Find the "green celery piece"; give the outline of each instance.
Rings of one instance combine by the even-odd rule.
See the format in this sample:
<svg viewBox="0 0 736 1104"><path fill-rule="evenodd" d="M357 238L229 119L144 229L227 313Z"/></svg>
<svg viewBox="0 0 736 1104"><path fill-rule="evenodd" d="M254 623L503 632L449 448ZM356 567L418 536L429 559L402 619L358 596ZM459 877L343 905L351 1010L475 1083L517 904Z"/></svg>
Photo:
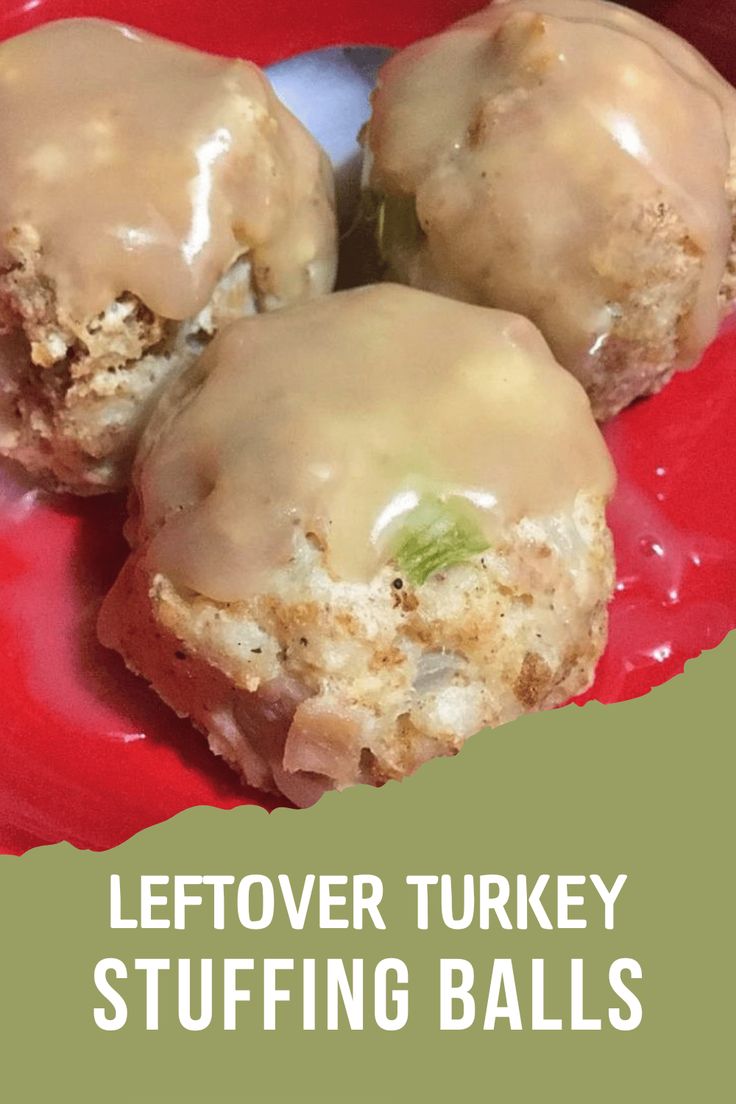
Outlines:
<svg viewBox="0 0 736 1104"><path fill-rule="evenodd" d="M392 248L400 247L406 249L414 247L424 235L417 217L414 196L388 195L376 192L368 192L365 196L364 206L365 216L368 221L374 224L376 241L380 257L386 262Z"/></svg>
<svg viewBox="0 0 736 1104"><path fill-rule="evenodd" d="M489 548L489 542L466 506L461 500L455 499L444 502L433 496L423 498L415 509L405 518L393 545L393 555L401 572L415 585L421 585L433 574L454 564L461 563Z"/></svg>

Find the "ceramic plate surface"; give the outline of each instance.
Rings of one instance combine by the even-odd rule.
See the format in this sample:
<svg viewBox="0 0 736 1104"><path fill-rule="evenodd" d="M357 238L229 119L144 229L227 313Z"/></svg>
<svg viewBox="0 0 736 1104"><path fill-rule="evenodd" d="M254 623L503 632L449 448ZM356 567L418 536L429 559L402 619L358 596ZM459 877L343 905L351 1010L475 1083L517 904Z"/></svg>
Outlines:
<svg viewBox="0 0 736 1104"><path fill-rule="evenodd" d="M243 792L233 774L207 752L203 738L177 719L94 640L94 620L99 602L125 554L120 534L123 511L120 500L45 500L0 468L0 851L18 853L36 844L67 840L83 848L107 848L187 807L203 803L227 807L246 801L264 803L261 794ZM608 703L640 695L682 671L685 661L718 644L736 623L736 325L729 324L695 370L679 376L659 395L625 411L606 430L619 473L619 487L609 515L617 547L618 583L611 611L610 642L589 697ZM477 6L464 0L373 0L369 3L287 0L158 0L73 2L31 0L23 5L0 4L0 35L6 38L47 20L74 15L97 15L128 23L211 51L248 57L265 65L317 47L343 43L400 45L437 30ZM331 93L320 98L321 83L290 67L273 71L280 90L343 164L351 160L350 134L365 105L366 76L337 54L330 71ZM736 29L731 0L693 5L687 0L638 5L691 39L732 79L736 81Z"/></svg>

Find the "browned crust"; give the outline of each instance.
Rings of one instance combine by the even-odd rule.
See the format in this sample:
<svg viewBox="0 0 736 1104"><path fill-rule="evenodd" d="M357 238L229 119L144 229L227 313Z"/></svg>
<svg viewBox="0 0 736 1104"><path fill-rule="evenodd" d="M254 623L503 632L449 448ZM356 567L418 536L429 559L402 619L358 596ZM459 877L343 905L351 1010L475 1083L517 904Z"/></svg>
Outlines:
<svg viewBox="0 0 736 1104"><path fill-rule="evenodd" d="M306 542L315 567L305 576L304 565L274 582L272 592L241 603L222 604L179 590L147 567L145 543L134 552L106 600L100 618L100 639L123 655L129 668L143 675L180 716L189 716L213 746L252 785L294 794L294 780L312 799L325 789L364 781L376 785L408 775L429 758L455 754L466 738L482 727L500 725L523 713L555 706L588 686L605 641L612 570L610 539L600 512L590 535L591 545L578 569L586 573L585 598L575 596L577 572L544 542L508 542L491 568L483 557L436 574L421 587L403 586L409 601L396 604L395 571L390 565L370 587L343 589L320 578L322 555ZM442 684L422 683L422 663L448 656L451 669Z"/></svg>

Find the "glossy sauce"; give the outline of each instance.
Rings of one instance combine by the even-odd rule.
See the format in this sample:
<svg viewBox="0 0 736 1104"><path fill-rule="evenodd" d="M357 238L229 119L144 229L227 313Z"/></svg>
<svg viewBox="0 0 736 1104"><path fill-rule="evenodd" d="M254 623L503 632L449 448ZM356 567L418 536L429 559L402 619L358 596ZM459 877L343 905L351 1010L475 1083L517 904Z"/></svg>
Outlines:
<svg viewBox="0 0 736 1104"><path fill-rule="evenodd" d="M158 530L150 550L150 566L195 591L225 602L249 596L268 583L269 572L290 559L295 525L326 547L328 564L337 578L368 581L388 558L391 535L424 495L464 499L491 541L503 525L569 508L580 491L608 497L613 487L613 467L580 385L557 365L539 333L527 320L389 284L344 292L286 312L242 321L220 334L184 385L191 398L170 391L150 429L139 476L144 533Z"/></svg>
<svg viewBox="0 0 736 1104"><path fill-rule="evenodd" d="M681 324L679 364L692 363L716 334L720 315L718 297L733 233L725 186L736 128L736 93L694 49L660 25L619 6L595 0L501 0L443 34L408 48L382 70L369 135L372 186L383 192L415 196L419 221L428 236L417 248L397 246L391 258L401 278L420 286L529 315L541 327L559 360L583 377L588 357L598 352L617 322L617 260L605 254L618 218L624 235L637 233L632 210L665 202L678 215L702 267L695 308Z"/></svg>
<svg viewBox="0 0 736 1104"><path fill-rule="evenodd" d="M13 227L29 227L39 235L45 273L53 279L61 308L79 322L95 316L125 291L134 293L162 317L180 320L195 315L206 305L217 281L239 255L251 252L256 290L264 300L305 298L313 278L330 287L334 271L335 233L331 182L324 154L296 119L278 102L265 76L253 64L214 57L105 21L79 19L50 24L0 44L0 232L4 239Z"/></svg>
<svg viewBox="0 0 736 1104"><path fill-rule="evenodd" d="M96 644L92 623L84 656L70 643L78 641L80 618L91 619L128 552L118 536L125 510L113 517L109 499L39 501L28 511L21 501L27 486L2 488L7 466L0 461L0 568L2 576L0 675L4 716L0 731L0 851L17 853L37 844L66 839L83 848L108 848L187 807L203 805L226 806L267 798L242 791L234 773L208 751L204 740L148 692L142 681L126 673L119 658ZM736 460L732 429L736 419L736 328L711 347L705 363L693 373L678 375L662 393L621 413L609 429L609 440L620 475L611 521L617 541L618 574L626 586L614 595L608 650L589 696L605 703L638 696L680 673L685 662L718 642L736 623ZM265 61L283 55L283 20L273 18L274 4L252 0L247 22L233 5L206 0L156 5L137 0L138 19L209 49L245 53ZM398 6L381 0L368 8L336 2L311 7L308 18L290 25L289 49L311 49L332 41L385 41L398 46L430 32L460 14L464 0ZM690 28L734 72L734 32L724 3L655 5L657 12ZM2 34L17 33L59 5L9 5L0 18ZM664 609L673 574L667 568L674 532L686 553L679 607ZM656 510L633 518L628 507L628 488ZM701 555L702 544L730 542L730 552L719 559ZM644 555L642 537L655 538L665 549L665 557ZM107 661L110 674L103 691L97 680ZM303 96L308 104L317 90L305 85ZM100 10L115 10L112 1L99 0ZM657 583L652 571L660 566L665 577ZM637 572L647 569L646 582L637 583ZM666 521L665 540L657 526Z"/></svg>

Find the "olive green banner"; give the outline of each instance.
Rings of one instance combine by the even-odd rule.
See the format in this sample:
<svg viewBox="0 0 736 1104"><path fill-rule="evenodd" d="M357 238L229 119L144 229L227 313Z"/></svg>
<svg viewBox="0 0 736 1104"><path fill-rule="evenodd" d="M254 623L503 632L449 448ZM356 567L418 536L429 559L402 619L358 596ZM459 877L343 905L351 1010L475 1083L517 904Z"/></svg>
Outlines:
<svg viewBox="0 0 736 1104"><path fill-rule="evenodd" d="M105 854L82 853L64 844L0 860L0 1029L3 1099L10 1101L358 1101L651 1102L718 1102L733 1094L734 755L732 691L736 635L689 666L684 675L639 701L540 714L473 739L457 759L432 763L407 782L328 796L311 811L191 810Z"/></svg>

